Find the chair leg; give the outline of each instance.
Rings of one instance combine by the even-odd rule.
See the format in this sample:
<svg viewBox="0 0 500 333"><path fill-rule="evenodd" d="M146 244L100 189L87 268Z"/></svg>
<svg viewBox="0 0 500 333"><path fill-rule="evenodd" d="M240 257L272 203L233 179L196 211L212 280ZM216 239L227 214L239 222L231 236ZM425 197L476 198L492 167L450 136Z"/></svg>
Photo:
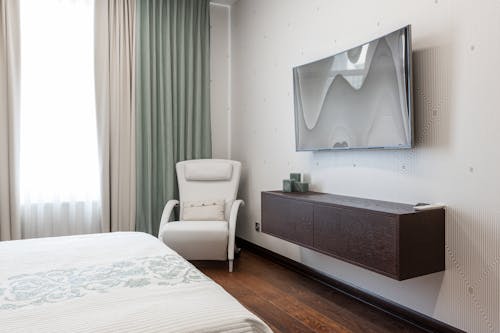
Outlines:
<svg viewBox="0 0 500 333"><path fill-rule="evenodd" d="M233 272L233 260L229 260L229 272Z"/></svg>

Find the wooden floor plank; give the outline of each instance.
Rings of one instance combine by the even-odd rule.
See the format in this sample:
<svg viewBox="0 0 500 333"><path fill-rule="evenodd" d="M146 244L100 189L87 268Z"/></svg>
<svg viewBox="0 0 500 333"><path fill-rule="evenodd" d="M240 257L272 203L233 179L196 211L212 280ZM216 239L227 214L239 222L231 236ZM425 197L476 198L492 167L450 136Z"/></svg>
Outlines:
<svg viewBox="0 0 500 333"><path fill-rule="evenodd" d="M277 286L267 281L256 277L251 274L247 274L245 277L245 285L251 289L255 290L259 290L259 294L266 299L268 299L271 304L286 311L289 315L302 322L307 326L317 332L331 332L332 330L335 332L349 332L349 329L343 325L338 321L332 319L318 312L315 308L311 307L297 298L285 292ZM282 285L281 281L277 282Z"/></svg>
<svg viewBox="0 0 500 333"><path fill-rule="evenodd" d="M198 268L224 288L250 310L267 323L275 333L296 332L306 333L313 332L350 333L364 332L381 333L390 332L419 333L423 331L319 283L248 251L244 251L235 262L235 270L232 274L227 271L227 263L217 262L193 262Z"/></svg>
<svg viewBox="0 0 500 333"><path fill-rule="evenodd" d="M232 295L236 298L251 311L260 317L265 318L265 320L270 326L274 327L277 332L298 332L311 333L316 331L311 329L300 320L294 317L285 309L276 306L271 299L264 296L261 292L261 287L255 290L247 283L243 284L241 278L238 278L241 273L231 275L227 276L228 273L216 271L209 274L212 279L220 284Z"/></svg>
<svg viewBox="0 0 500 333"><path fill-rule="evenodd" d="M335 319L339 323L349 328L354 331L371 332L421 332L421 330L415 329L399 322L391 320L385 321L379 320L381 316L380 312L368 307L364 304L353 300L308 278L290 271L283 267L279 269L274 270L272 266L266 265L261 265L261 270L255 270L258 262L250 261L248 264L241 267L241 272L249 276L256 275L262 280L274 284L284 292L292 295L299 300L318 310L322 314ZM289 282L285 284L281 283L284 280ZM381 314L384 316L390 317L385 314Z"/></svg>

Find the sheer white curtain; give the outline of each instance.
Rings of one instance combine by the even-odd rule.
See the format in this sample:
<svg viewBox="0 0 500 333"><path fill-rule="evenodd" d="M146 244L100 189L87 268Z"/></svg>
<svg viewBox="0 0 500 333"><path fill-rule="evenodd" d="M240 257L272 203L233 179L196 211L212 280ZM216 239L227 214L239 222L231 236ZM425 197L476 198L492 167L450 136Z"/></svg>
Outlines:
<svg viewBox="0 0 500 333"><path fill-rule="evenodd" d="M20 168L21 224L23 238L52 236L96 232L100 232L100 200L94 81L94 0L21 0L20 16L21 28L21 73Z"/></svg>

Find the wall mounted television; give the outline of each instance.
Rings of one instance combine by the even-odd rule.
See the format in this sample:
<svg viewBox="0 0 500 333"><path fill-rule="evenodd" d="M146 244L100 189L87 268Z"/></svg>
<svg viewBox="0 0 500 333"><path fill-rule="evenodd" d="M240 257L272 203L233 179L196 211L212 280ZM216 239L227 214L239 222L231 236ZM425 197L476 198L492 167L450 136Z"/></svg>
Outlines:
<svg viewBox="0 0 500 333"><path fill-rule="evenodd" d="M413 147L412 69L411 51L411 28L409 25L398 30L362 45L323 59L293 68L294 88L294 103L296 151L361 149L401 149Z"/></svg>

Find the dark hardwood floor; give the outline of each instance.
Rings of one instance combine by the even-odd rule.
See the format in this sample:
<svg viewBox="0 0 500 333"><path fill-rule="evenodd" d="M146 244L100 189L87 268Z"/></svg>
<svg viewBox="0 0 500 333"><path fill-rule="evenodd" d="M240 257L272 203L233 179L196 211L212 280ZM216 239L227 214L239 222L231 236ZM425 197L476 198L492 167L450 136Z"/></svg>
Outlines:
<svg viewBox="0 0 500 333"><path fill-rule="evenodd" d="M235 271L229 274L226 262L192 262L195 266L223 287L246 307L267 323L275 333L299 332L303 333L316 332L409 332L425 332L419 329L349 297L317 282L246 250L243 251L235 262Z"/></svg>

